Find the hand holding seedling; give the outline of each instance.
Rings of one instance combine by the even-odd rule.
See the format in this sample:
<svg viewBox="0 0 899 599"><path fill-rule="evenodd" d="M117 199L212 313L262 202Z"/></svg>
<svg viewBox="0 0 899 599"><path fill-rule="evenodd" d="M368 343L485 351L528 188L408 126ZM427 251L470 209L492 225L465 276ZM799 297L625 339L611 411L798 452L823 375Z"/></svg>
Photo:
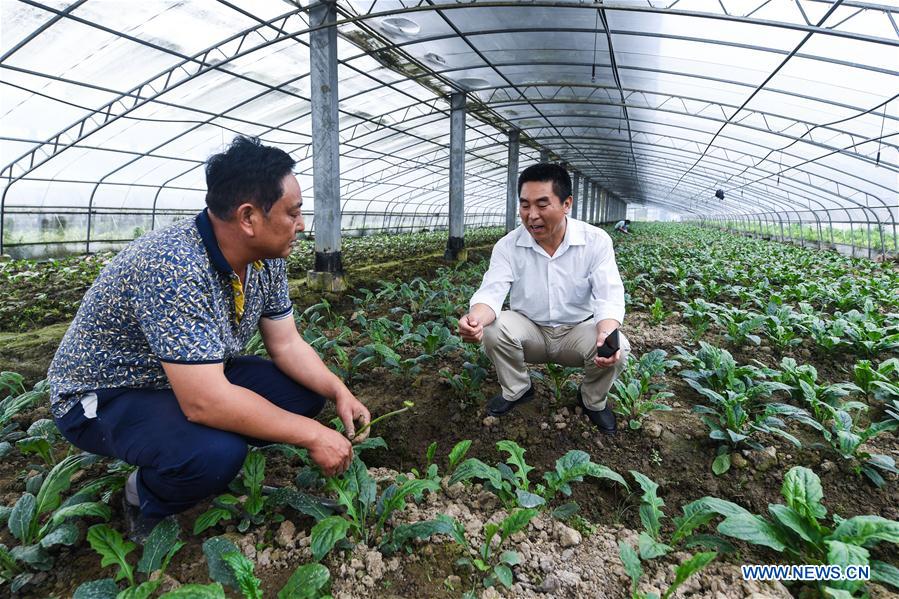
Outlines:
<svg viewBox="0 0 899 599"><path fill-rule="evenodd" d="M484 304L475 304L469 313L461 317L458 322L458 327L459 335L464 341L472 343L481 343L484 333L484 327L489 325L496 319L492 309L488 306Z"/></svg>
<svg viewBox="0 0 899 599"><path fill-rule="evenodd" d="M368 435L368 429L371 418L369 410L347 390L345 393L338 393L335 401L337 414L344 425L346 437L354 443L358 443L364 441ZM356 427L357 422L361 427L357 432Z"/></svg>
<svg viewBox="0 0 899 599"><path fill-rule="evenodd" d="M408 401L403 401L403 408L384 414L375 419L361 428L357 434L357 436L363 435L367 437L371 427L377 423L387 418L397 415L406 411L413 407L414 407L414 402Z"/></svg>
<svg viewBox="0 0 899 599"><path fill-rule="evenodd" d="M333 429L324 426L320 426L315 442L309 446L309 456L321 469L325 476L335 476L347 470L352 461L354 455L350 441L340 433Z"/></svg>

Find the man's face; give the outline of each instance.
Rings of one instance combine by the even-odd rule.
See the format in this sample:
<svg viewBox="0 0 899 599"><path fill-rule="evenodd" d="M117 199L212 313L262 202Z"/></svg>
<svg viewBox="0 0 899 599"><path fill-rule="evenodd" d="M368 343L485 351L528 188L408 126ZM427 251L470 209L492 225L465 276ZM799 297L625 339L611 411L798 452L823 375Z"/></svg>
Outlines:
<svg viewBox="0 0 899 599"><path fill-rule="evenodd" d="M304 223L301 210L302 202L300 187L294 175L289 173L282 181L283 195L272 206L270 210L263 220L263 234L260 240L264 246L267 258L285 257L289 256L296 241L296 235L304 230Z"/></svg>
<svg viewBox="0 0 899 599"><path fill-rule="evenodd" d="M567 198L563 201L553 192L552 182L527 182L522 185L519 202L519 211L521 219L528 231L538 243L561 242L565 229L565 218L571 206L571 197Z"/></svg>

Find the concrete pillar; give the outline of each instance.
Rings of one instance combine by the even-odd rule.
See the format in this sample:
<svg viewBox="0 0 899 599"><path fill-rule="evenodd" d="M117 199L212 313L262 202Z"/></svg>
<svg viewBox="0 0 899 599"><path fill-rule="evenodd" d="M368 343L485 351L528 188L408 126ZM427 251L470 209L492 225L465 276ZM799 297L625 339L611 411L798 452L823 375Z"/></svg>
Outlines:
<svg viewBox="0 0 899 599"><path fill-rule="evenodd" d="M572 199L573 199L571 207L570 214L573 218L577 218L578 194L581 176L579 172L574 172L572 180Z"/></svg>
<svg viewBox="0 0 899 599"><path fill-rule="evenodd" d="M449 209L449 236L446 250L444 256L446 260L465 261L467 257L467 252L464 248L464 194L466 95L461 92L451 94L450 137Z"/></svg>
<svg viewBox="0 0 899 599"><path fill-rule="evenodd" d="M306 275L310 288L339 292L345 288L341 255L341 225L339 147L337 56L337 31L335 26L312 30L310 34L310 64L313 172L315 223L315 256L313 270ZM336 22L336 3L328 1L313 5L310 9L310 21L313 26Z"/></svg>
<svg viewBox="0 0 899 599"><path fill-rule="evenodd" d="M507 232L511 231L515 228L517 223L518 201L518 195L517 182L519 167L519 149L520 131L512 129L508 134L509 139L507 169L507 199L506 206L505 227Z"/></svg>

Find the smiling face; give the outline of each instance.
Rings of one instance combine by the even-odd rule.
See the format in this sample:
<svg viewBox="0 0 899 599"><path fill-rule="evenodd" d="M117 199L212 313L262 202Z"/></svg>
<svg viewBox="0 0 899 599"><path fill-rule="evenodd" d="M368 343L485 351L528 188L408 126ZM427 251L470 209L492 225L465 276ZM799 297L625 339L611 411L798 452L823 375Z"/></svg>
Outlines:
<svg viewBox="0 0 899 599"><path fill-rule="evenodd" d="M293 174L289 174L281 181L283 192L282 196L274 203L269 211L262 219L261 241L267 258L286 257L290 255L297 238L297 234L304 230L304 223L301 210L302 200L299 184Z"/></svg>
<svg viewBox="0 0 899 599"><path fill-rule="evenodd" d="M560 245L565 233L566 223L566 217L573 201L570 196L563 201L553 192L553 185L551 181L530 181L522 184L520 193L519 206L519 212L522 221L533 238L544 248L550 247L554 249Z"/></svg>

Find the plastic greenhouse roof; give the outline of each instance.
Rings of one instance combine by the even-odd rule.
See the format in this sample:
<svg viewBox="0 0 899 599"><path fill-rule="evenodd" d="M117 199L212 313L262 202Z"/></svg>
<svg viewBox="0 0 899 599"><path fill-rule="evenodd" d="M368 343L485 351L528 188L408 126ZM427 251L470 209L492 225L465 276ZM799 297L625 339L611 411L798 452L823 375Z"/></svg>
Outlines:
<svg viewBox="0 0 899 599"><path fill-rule="evenodd" d="M541 148L626 203L659 206L687 217L760 213L815 214L827 222L898 222L899 213L899 2L800 0L708 0L471 2L341 0L337 2L342 200L344 211L445 213L448 199L449 92L468 92L466 147L466 212L504 213L508 130L521 130L522 164L537 161ZM132 4L115 0L1 0L0 5L0 180L3 208L199 208L204 197L203 161L240 132L286 148L298 161L297 172L308 205L313 206L309 64L309 3L275 0L149 0Z"/></svg>

